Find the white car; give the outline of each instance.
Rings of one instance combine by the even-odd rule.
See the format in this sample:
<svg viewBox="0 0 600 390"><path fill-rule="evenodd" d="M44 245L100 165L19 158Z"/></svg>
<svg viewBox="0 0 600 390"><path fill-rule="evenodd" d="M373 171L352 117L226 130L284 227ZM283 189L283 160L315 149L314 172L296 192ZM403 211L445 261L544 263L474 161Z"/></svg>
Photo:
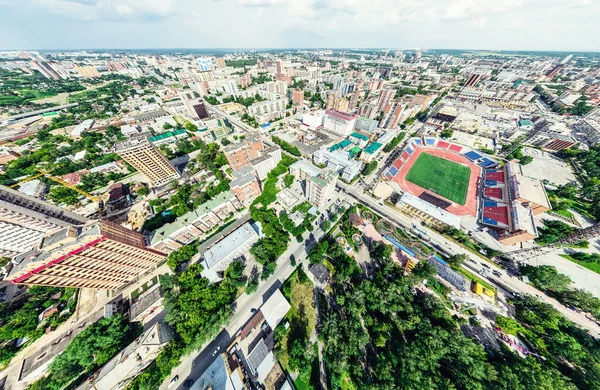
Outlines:
<svg viewBox="0 0 600 390"><path fill-rule="evenodd" d="M212 355L214 358L217 355L221 348L219 345L213 352Z"/></svg>

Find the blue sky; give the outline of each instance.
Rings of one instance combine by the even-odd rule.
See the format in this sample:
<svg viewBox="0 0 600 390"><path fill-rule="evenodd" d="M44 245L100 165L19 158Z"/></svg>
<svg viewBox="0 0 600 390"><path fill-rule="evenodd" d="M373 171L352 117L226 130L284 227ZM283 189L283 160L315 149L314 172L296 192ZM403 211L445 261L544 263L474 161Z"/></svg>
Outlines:
<svg viewBox="0 0 600 390"><path fill-rule="evenodd" d="M444 48L474 49L600 51L600 0L0 0L0 49L149 48L237 48L322 47Z"/></svg>

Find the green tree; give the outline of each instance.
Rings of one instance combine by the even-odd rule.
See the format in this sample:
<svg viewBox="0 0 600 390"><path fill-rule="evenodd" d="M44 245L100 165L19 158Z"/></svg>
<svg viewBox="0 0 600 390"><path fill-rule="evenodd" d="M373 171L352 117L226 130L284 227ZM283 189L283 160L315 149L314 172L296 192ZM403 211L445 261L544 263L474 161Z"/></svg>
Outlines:
<svg viewBox="0 0 600 390"><path fill-rule="evenodd" d="M533 285L542 290L546 290L554 292L561 292L566 290L571 283L571 279L566 275L558 273L558 272L554 266L543 265L541 266L521 265L520 272L524 275L528 276Z"/></svg>

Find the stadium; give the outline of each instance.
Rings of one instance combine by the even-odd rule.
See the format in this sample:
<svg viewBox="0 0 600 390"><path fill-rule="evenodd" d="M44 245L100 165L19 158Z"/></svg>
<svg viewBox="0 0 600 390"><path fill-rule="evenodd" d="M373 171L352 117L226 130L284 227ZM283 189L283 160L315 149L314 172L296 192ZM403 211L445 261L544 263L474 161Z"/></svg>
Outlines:
<svg viewBox="0 0 600 390"><path fill-rule="evenodd" d="M482 169L488 169L499 164L477 152L465 147L432 137L410 139L384 174L387 179L398 184L403 191L417 197L426 202L457 216L477 216L478 206L478 190Z"/></svg>
<svg viewBox="0 0 600 390"><path fill-rule="evenodd" d="M507 245L511 245L537 238L537 232L533 216L549 211L551 206L543 185L540 181L524 176L519 164L509 162L499 169L499 163L480 153L469 148L432 137L410 139L405 146L394 154L392 163L384 172L384 178L397 184L404 193L401 202L411 214L431 222L437 221L457 228L461 226L460 217L474 216L478 223L494 230L499 241Z"/></svg>

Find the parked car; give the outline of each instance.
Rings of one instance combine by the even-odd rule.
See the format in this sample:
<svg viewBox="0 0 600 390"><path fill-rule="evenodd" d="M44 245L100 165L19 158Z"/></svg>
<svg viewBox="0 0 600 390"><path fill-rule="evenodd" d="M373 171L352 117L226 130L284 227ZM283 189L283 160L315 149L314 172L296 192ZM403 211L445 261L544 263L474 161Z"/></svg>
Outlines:
<svg viewBox="0 0 600 390"><path fill-rule="evenodd" d="M173 377L169 383L168 387L170 388L177 383L177 382L179 378L179 376L177 375L174 377Z"/></svg>
<svg viewBox="0 0 600 390"><path fill-rule="evenodd" d="M213 357L217 355L221 348L220 346L216 346L218 347L213 351L212 355Z"/></svg>
<svg viewBox="0 0 600 390"><path fill-rule="evenodd" d="M188 388L192 387L192 386L194 382L192 379L189 379L185 381L184 380L183 385L184 387Z"/></svg>

